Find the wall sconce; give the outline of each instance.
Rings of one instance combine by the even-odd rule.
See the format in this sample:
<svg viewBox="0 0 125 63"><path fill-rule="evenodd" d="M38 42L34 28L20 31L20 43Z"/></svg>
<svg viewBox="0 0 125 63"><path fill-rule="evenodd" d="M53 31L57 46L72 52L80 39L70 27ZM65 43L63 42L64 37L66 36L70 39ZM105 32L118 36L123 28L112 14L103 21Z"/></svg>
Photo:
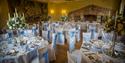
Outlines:
<svg viewBox="0 0 125 63"><path fill-rule="evenodd" d="M51 14L54 14L55 12L52 8L50 11Z"/></svg>
<svg viewBox="0 0 125 63"><path fill-rule="evenodd" d="M66 15L67 13L68 12L64 9L62 9L61 13L63 14L61 15Z"/></svg>

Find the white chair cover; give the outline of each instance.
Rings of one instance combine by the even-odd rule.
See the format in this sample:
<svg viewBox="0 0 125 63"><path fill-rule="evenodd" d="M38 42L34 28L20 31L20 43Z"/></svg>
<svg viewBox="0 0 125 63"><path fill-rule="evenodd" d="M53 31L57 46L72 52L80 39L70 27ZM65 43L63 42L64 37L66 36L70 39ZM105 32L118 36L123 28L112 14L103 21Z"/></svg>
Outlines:
<svg viewBox="0 0 125 63"><path fill-rule="evenodd" d="M87 24L85 23L80 23L81 29L82 30L86 30L87 28Z"/></svg>
<svg viewBox="0 0 125 63"><path fill-rule="evenodd" d="M48 52L49 60L50 61L56 60L55 51L55 50L52 46L52 44L50 44L48 48Z"/></svg>
<svg viewBox="0 0 125 63"><path fill-rule="evenodd" d="M65 34L65 38L69 44L70 41L69 40L70 36L69 38L69 34L66 30Z"/></svg>
<svg viewBox="0 0 125 63"><path fill-rule="evenodd" d="M42 37L46 40L48 40L48 31L44 31L43 29L42 33Z"/></svg>
<svg viewBox="0 0 125 63"><path fill-rule="evenodd" d="M70 52L75 49L75 41L76 43L75 34L76 34L75 31L69 31L69 50Z"/></svg>
<svg viewBox="0 0 125 63"><path fill-rule="evenodd" d="M56 48L56 37L57 39L56 35L57 37L56 33L52 33L52 47L55 48Z"/></svg>
<svg viewBox="0 0 125 63"><path fill-rule="evenodd" d="M47 46L46 48L42 48L38 50L39 55L39 59L40 63L49 63L48 50Z"/></svg>
<svg viewBox="0 0 125 63"><path fill-rule="evenodd" d="M32 36L33 35L32 30L28 30L24 32L27 36Z"/></svg>
<svg viewBox="0 0 125 63"><path fill-rule="evenodd" d="M111 33L102 33L103 35L102 36L102 40L105 42L110 42L112 40L113 36L113 34Z"/></svg>
<svg viewBox="0 0 125 63"><path fill-rule="evenodd" d="M76 39L78 43L80 40L80 30L77 30L76 33Z"/></svg>
<svg viewBox="0 0 125 63"><path fill-rule="evenodd" d="M64 45L64 41L65 43L64 39L65 41L64 36L63 32L57 32L57 42L56 43L60 45Z"/></svg>
<svg viewBox="0 0 125 63"><path fill-rule="evenodd" d="M90 24L88 24L88 32L94 31L98 31L96 29L96 24L92 23Z"/></svg>
<svg viewBox="0 0 125 63"><path fill-rule="evenodd" d="M33 59L31 63L40 63L39 60L38 56L37 58Z"/></svg>
<svg viewBox="0 0 125 63"><path fill-rule="evenodd" d="M32 32L35 37L37 33L37 30L35 26L33 27L32 28Z"/></svg>
<svg viewBox="0 0 125 63"><path fill-rule="evenodd" d="M38 53L37 49L35 49L31 50L31 51L27 53L27 58L26 58L29 63L38 62L39 62L38 59Z"/></svg>
<svg viewBox="0 0 125 63"><path fill-rule="evenodd" d="M90 42L91 38L91 33L83 33L83 42L88 43Z"/></svg>
<svg viewBox="0 0 125 63"><path fill-rule="evenodd" d="M75 62L70 53L67 51L68 63L75 63Z"/></svg>
<svg viewBox="0 0 125 63"><path fill-rule="evenodd" d="M2 41L6 41L8 37L8 34L1 34L0 37L0 43Z"/></svg>
<svg viewBox="0 0 125 63"><path fill-rule="evenodd" d="M93 38L95 40L97 40L99 35L99 33L95 32L94 31ZM92 35L91 34L91 36L92 36Z"/></svg>
<svg viewBox="0 0 125 63"><path fill-rule="evenodd" d="M67 50L68 62L69 63L71 62L76 63L82 63L82 55L80 51L81 50L74 50L76 51L72 51L70 54Z"/></svg>

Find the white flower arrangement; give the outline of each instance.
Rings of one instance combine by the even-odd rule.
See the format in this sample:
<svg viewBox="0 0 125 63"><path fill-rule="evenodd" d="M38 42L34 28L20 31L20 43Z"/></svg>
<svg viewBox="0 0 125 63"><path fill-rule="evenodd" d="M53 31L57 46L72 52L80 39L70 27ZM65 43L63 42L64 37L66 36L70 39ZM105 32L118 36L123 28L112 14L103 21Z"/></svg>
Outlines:
<svg viewBox="0 0 125 63"><path fill-rule="evenodd" d="M8 14L9 19L7 23L8 28L11 29L22 29L26 28L26 26L24 14L23 15L23 16L20 15L19 17L18 14L15 8L14 18L13 16L11 19L10 14Z"/></svg>

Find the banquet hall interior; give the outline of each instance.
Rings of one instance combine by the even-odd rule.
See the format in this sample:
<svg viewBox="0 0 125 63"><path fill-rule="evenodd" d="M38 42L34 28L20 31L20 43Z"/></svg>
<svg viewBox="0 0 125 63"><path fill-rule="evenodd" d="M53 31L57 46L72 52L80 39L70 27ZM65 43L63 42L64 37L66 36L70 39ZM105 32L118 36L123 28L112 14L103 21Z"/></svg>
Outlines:
<svg viewBox="0 0 125 63"><path fill-rule="evenodd" d="M0 63L125 63L125 0L0 0Z"/></svg>

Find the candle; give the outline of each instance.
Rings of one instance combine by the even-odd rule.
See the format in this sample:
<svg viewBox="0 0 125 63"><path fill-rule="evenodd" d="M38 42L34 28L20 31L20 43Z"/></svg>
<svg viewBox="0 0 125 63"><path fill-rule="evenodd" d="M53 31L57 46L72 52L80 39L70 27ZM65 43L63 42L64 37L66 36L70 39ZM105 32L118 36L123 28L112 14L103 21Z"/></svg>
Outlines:
<svg viewBox="0 0 125 63"><path fill-rule="evenodd" d="M118 11L116 11L115 20L117 20L117 17Z"/></svg>
<svg viewBox="0 0 125 63"><path fill-rule="evenodd" d="M124 0L121 0L120 4L120 8L119 13L122 14L123 14L124 8Z"/></svg>
<svg viewBox="0 0 125 63"><path fill-rule="evenodd" d="M14 19L16 16L14 12L14 14Z"/></svg>
<svg viewBox="0 0 125 63"><path fill-rule="evenodd" d="M17 9L15 7L15 16L18 17Z"/></svg>
<svg viewBox="0 0 125 63"><path fill-rule="evenodd" d="M23 19L24 17L24 12L23 14Z"/></svg>
<svg viewBox="0 0 125 63"><path fill-rule="evenodd" d="M10 21L11 16L10 18L10 13L8 13L8 17Z"/></svg>
<svg viewBox="0 0 125 63"><path fill-rule="evenodd" d="M109 11L109 18L111 15L111 11Z"/></svg>

